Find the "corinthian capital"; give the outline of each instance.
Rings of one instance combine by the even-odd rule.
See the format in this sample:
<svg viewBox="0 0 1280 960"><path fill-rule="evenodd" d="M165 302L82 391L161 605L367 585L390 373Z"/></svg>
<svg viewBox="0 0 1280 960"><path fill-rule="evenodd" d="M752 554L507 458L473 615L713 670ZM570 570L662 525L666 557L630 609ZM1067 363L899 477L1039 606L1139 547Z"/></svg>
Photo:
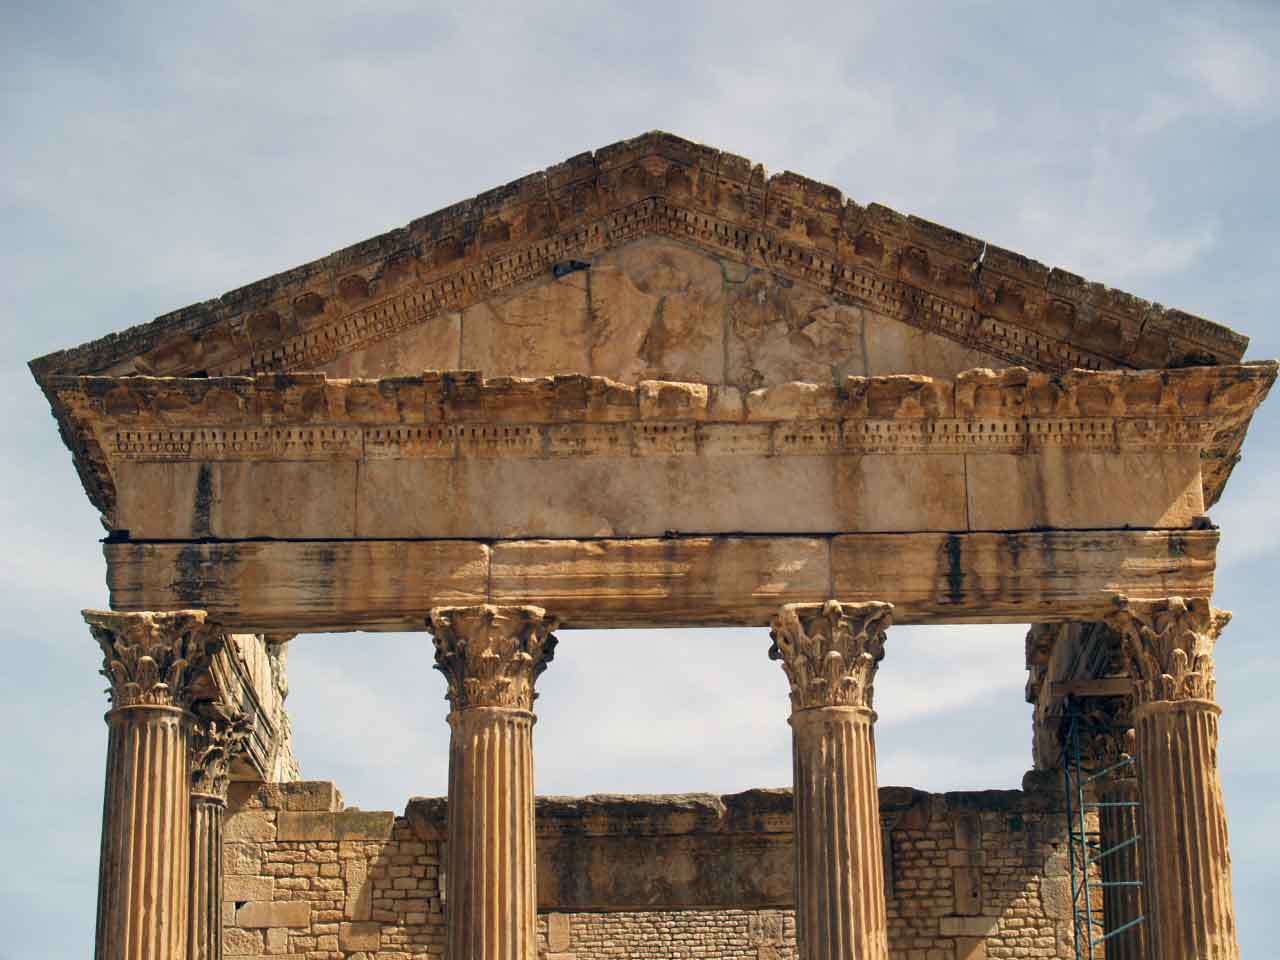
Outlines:
<svg viewBox="0 0 1280 960"><path fill-rule="evenodd" d="M1231 618L1228 612L1212 608L1207 599L1171 597L1157 600L1117 599L1118 610L1107 619L1108 624L1120 634L1122 658L1134 683L1135 704L1193 699L1213 700L1215 696L1214 664L1212 654L1217 637Z"/></svg>
<svg viewBox="0 0 1280 960"><path fill-rule="evenodd" d="M212 704L198 713L192 737L191 766L191 794L216 798L225 801L230 781L230 766L233 759L244 750L253 728L252 718L241 710L221 704Z"/></svg>
<svg viewBox="0 0 1280 960"><path fill-rule="evenodd" d="M872 707L874 677L884 654L885 631L892 622L893 605L879 602L844 604L833 601L817 604L789 604L782 607L772 620L770 658L781 661L790 685L793 711L834 706Z"/></svg>
<svg viewBox="0 0 1280 960"><path fill-rule="evenodd" d="M1133 779L1137 769L1131 764L1120 766L1121 761L1136 755L1136 739L1133 727L1132 702L1131 697L1094 697L1084 701L1078 718L1077 739L1085 766L1095 770L1111 770L1111 780ZM1066 741L1068 731L1063 722L1062 741Z"/></svg>
<svg viewBox="0 0 1280 960"><path fill-rule="evenodd" d="M430 610L428 627L434 638L436 668L445 675L448 685L447 696L454 711L472 707L501 707L531 710L535 698L534 683L552 659L557 640L552 631L559 625L557 619L538 606L480 606L443 607Z"/></svg>
<svg viewBox="0 0 1280 960"><path fill-rule="evenodd" d="M111 683L109 694L113 706L118 708L142 705L158 705L188 708L192 700L192 682L206 670L213 655L221 648L224 638L218 628L206 622L206 612L201 610L131 613L85 610L83 615L105 656L101 672Z"/></svg>

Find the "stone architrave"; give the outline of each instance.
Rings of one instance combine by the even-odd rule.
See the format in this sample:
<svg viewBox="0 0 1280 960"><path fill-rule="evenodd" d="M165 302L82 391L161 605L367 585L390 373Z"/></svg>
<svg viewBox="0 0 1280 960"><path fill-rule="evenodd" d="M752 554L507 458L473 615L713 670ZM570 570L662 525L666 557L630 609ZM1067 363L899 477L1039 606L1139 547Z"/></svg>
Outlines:
<svg viewBox="0 0 1280 960"><path fill-rule="evenodd" d="M892 622L893 605L878 602L847 604L830 601L820 604L786 604L773 619L770 658L780 660L790 683L793 739L796 927L799 960L888 960L887 925L874 739L873 682L884 651L885 630Z"/></svg>
<svg viewBox="0 0 1280 960"><path fill-rule="evenodd" d="M1106 942L1107 960L1149 960L1147 949L1147 919L1122 929L1145 915L1143 888L1131 884L1143 881L1141 805L1137 766L1134 761L1137 751L1131 700L1126 697L1090 698L1085 705L1086 728L1083 746L1091 768L1098 772L1095 791L1098 808L1100 855L1104 929L1112 935Z"/></svg>
<svg viewBox="0 0 1280 960"><path fill-rule="evenodd" d="M222 904L223 900L223 863L222 852L223 826L232 759L243 750L250 733L250 718L241 711L222 704L212 704L198 714L193 727L191 761L191 839L189 923L189 960L223 960Z"/></svg>
<svg viewBox="0 0 1280 960"><path fill-rule="evenodd" d="M1221 708L1215 701L1213 650L1217 638L1231 614L1212 608L1207 599L1172 597L1152 600L1118 599L1119 610L1108 621L1121 635L1121 650L1132 679L1140 794L1148 936L1152 956L1165 960L1238 960L1240 955L1234 918L1226 818L1216 756Z"/></svg>
<svg viewBox="0 0 1280 960"><path fill-rule="evenodd" d="M193 685L223 642L222 634L206 621L205 611L122 613L87 610L83 614L104 655L103 673L110 681L111 708L106 716L109 729L97 915L96 960L173 960L187 956L190 891L190 755Z"/></svg>
<svg viewBox="0 0 1280 960"><path fill-rule="evenodd" d="M552 632L559 622L538 606L479 606L434 608L427 623L434 638L436 667L447 677L451 735L447 817L449 860L446 955L452 960L536 960L535 830L532 743L534 683L552 658L557 640Z"/></svg>

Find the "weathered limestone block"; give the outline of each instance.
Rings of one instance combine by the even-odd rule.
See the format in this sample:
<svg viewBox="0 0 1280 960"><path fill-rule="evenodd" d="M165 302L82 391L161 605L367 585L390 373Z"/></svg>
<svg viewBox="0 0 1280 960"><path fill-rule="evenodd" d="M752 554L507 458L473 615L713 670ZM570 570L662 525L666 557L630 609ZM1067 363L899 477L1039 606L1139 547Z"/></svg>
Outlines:
<svg viewBox="0 0 1280 960"><path fill-rule="evenodd" d="M394 376L407 371L460 368L464 367L461 355L462 314L457 311L437 314L395 335L369 343L361 349L344 352L319 368L333 378L374 378ZM494 374L501 372L494 368Z"/></svg>
<svg viewBox="0 0 1280 960"><path fill-rule="evenodd" d="M311 905L304 901L249 901L236 910L236 924L241 927L251 929L274 928L298 928L310 926L311 920Z"/></svg>
<svg viewBox="0 0 1280 960"><path fill-rule="evenodd" d="M509 297L499 298L464 309L461 320L462 369L489 371L494 375L519 376L582 373L590 369L587 348L589 333L586 280L580 273L522 289Z"/></svg>
<svg viewBox="0 0 1280 960"><path fill-rule="evenodd" d="M209 609L224 624L324 632L337 629L408 630L420 621L422 597L513 605L548 602L574 627L764 625L782 601L816 602L833 593L856 603L893 594L899 623L1099 620L1112 611L1116 593L1212 593L1218 531L1186 531L1023 531L1003 533L858 534L832 537L770 536L676 536L620 540L525 540L494 543L443 541L200 544L105 544L113 605L119 609L181 607L193 577L198 579Z"/></svg>
<svg viewBox="0 0 1280 960"><path fill-rule="evenodd" d="M868 371L867 343L864 337L864 310L835 304L828 295L804 283L792 283L779 276L757 269L741 283L729 286L729 339L727 381L748 389L790 381L839 382L847 375L866 375ZM881 364L888 373L902 370L889 357ZM918 367L913 372L930 368Z"/></svg>
<svg viewBox="0 0 1280 960"><path fill-rule="evenodd" d="M716 260L677 244L651 241L634 244L598 258L583 277L590 285L590 366L581 369L630 383L648 379L685 380L715 383L724 382L724 298L722 268Z"/></svg>

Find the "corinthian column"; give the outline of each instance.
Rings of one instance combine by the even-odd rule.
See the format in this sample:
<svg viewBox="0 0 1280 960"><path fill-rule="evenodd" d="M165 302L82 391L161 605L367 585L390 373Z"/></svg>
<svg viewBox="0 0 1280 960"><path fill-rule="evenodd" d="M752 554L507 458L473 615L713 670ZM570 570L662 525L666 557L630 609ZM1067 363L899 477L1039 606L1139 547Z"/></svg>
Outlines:
<svg viewBox="0 0 1280 960"><path fill-rule="evenodd" d="M104 655L103 673L110 681L111 708L106 716L109 732L100 868L96 946L96 960L173 960L187 956L190 852L189 770L192 681L204 671L223 639L205 620L205 612L189 610L167 613L120 613L85 611L84 616Z"/></svg>
<svg viewBox="0 0 1280 960"><path fill-rule="evenodd" d="M223 960L222 906L223 898L222 837L231 761L243 749L250 732L249 718L237 710L211 704L197 719L194 725L191 760L190 827L191 842L189 920L189 960Z"/></svg>
<svg viewBox="0 0 1280 960"><path fill-rule="evenodd" d="M1239 954L1233 911L1226 819L1216 759L1220 707L1216 704L1212 652L1217 637L1230 615L1211 608L1207 600L1174 598L1155 600L1120 600L1120 609L1109 621L1121 634L1123 655L1133 682L1148 934L1152 956L1164 960L1238 960Z"/></svg>
<svg viewBox="0 0 1280 960"><path fill-rule="evenodd" d="M799 960L888 960L887 929L873 726L876 716L872 708L874 676L884 653L884 633L891 622L892 606L886 603L841 604L831 600L824 604L786 604L772 622L770 658L781 660L791 688L793 744L796 925Z"/></svg>
<svg viewBox="0 0 1280 960"><path fill-rule="evenodd" d="M447 677L451 735L447 819L449 859L446 956L451 960L536 960L535 834L532 742L534 683L553 656L557 621L538 606L485 606L433 608L427 625L434 636L436 667Z"/></svg>

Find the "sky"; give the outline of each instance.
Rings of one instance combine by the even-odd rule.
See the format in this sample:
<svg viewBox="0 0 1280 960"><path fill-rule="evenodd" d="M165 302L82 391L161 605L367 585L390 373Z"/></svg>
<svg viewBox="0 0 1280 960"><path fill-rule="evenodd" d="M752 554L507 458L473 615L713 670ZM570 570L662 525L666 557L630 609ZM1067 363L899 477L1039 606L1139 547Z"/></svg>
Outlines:
<svg viewBox="0 0 1280 960"><path fill-rule="evenodd" d="M4 788L0 792L0 847L11 868L0 872L0 959L89 956L92 944L107 707L99 655L78 610L106 605L100 528L25 363L30 358L89 340L309 260L580 152L659 128L836 185L860 203L878 201L1247 333L1251 359L1280 357L1280 193L1280 5L1164 2L1037 4L992 2L684 3L297 3L2 3L0 18L0 391L0 518L9 546L0 556L0 608L8 625L0 687ZM541 680L536 755L539 793L728 791L790 782L785 682L763 630L564 633L556 661ZM1225 709L1219 753L1231 833L1238 919L1244 956L1268 956L1280 938L1280 773L1272 732L1280 721L1271 635L1280 565L1280 506L1272 478L1280 464L1280 399L1256 417L1243 459L1212 518L1223 528L1216 603L1236 614L1218 646L1218 696ZM351 804L400 811L408 796L445 792L447 732L442 686L424 634L303 637L291 644L291 708L304 777L336 780ZM936 790L1017 786L1030 761L1030 712L1023 700L1023 629L1007 627L894 628L877 686L879 781Z"/></svg>

